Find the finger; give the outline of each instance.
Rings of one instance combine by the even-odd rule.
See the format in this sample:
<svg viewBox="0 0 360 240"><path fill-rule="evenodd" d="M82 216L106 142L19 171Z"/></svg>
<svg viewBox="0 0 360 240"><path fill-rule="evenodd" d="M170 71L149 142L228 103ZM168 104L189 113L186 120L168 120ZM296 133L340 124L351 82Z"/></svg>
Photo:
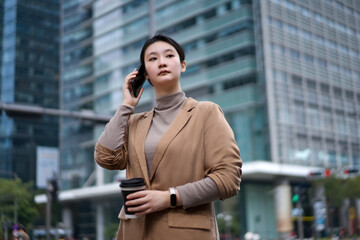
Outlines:
<svg viewBox="0 0 360 240"><path fill-rule="evenodd" d="M127 82L128 82L132 79L136 77L138 73L138 71L134 70L134 71L130 73L125 77L126 81Z"/></svg>
<svg viewBox="0 0 360 240"><path fill-rule="evenodd" d="M147 203L147 202L146 198L138 198L131 200L127 200L126 202L126 206L130 206L143 205Z"/></svg>
<svg viewBox="0 0 360 240"><path fill-rule="evenodd" d="M134 75L138 74L138 72L135 68L131 73L128 74L128 77L130 75Z"/></svg>
<svg viewBox="0 0 360 240"><path fill-rule="evenodd" d="M138 191L134 193L128 195L127 198L129 200L138 198L142 198L146 196L148 192L149 191L144 190L142 191Z"/></svg>
<svg viewBox="0 0 360 240"><path fill-rule="evenodd" d="M142 204L144 205L132 206L128 206L128 211L133 212L144 212L148 211L149 207L147 204Z"/></svg>
<svg viewBox="0 0 360 240"><path fill-rule="evenodd" d="M133 79L137 76L135 75L131 76L133 75L126 77L125 82L125 83L129 85L130 84L131 84L132 79Z"/></svg>
<svg viewBox="0 0 360 240"><path fill-rule="evenodd" d="M155 206L151 206L151 204L145 204L147 205L143 205L139 207L136 207L132 208L136 211L134 211L136 216L140 216L155 212L157 211Z"/></svg>

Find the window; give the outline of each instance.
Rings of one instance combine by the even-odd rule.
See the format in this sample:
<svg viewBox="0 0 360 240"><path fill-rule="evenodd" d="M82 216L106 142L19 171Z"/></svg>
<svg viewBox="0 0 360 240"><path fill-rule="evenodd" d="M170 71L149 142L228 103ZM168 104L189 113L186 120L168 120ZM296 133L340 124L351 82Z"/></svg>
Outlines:
<svg viewBox="0 0 360 240"><path fill-rule="evenodd" d="M314 57L312 55L306 54L304 56L306 62L310 63L310 64L314 63Z"/></svg>
<svg viewBox="0 0 360 240"><path fill-rule="evenodd" d="M320 129L320 122L319 118L320 118L318 109L314 106L310 106L306 109L307 111L307 113L309 121L309 126L316 129Z"/></svg>
<svg viewBox="0 0 360 240"><path fill-rule="evenodd" d="M340 149L340 161L342 166L348 165L349 161L349 157L348 155L349 151L348 150L347 143L345 142L341 142L339 143Z"/></svg>
<svg viewBox="0 0 360 240"><path fill-rule="evenodd" d="M352 153L353 165L359 167L360 167L360 148L359 144L355 143L352 143L351 145Z"/></svg>
<svg viewBox="0 0 360 240"><path fill-rule="evenodd" d="M328 166L331 167L337 167L336 155L336 151L335 144L333 140L327 140L326 144L327 148L328 162Z"/></svg>
<svg viewBox="0 0 360 240"><path fill-rule="evenodd" d="M289 52L291 57L297 60L301 59L300 58L300 52L294 49L290 49Z"/></svg>
<svg viewBox="0 0 360 240"><path fill-rule="evenodd" d="M300 86L302 85L302 80L300 76L292 75L292 80L293 84Z"/></svg>
<svg viewBox="0 0 360 240"><path fill-rule="evenodd" d="M92 74L92 69L91 65L86 65L78 67L71 69L70 69L64 72L63 76L63 80L66 81L72 80L88 76L91 74Z"/></svg>
<svg viewBox="0 0 360 240"><path fill-rule="evenodd" d="M320 67L326 68L327 67L327 63L326 60L319 58L318 57L317 62Z"/></svg>
<svg viewBox="0 0 360 240"><path fill-rule="evenodd" d="M63 41L64 46L67 47L68 47L90 37L91 37L92 32L91 28L85 28L87 29L82 29L71 33L71 34L64 36Z"/></svg>
<svg viewBox="0 0 360 240"><path fill-rule="evenodd" d="M324 124L324 129L328 131L333 131L333 123L331 111L330 109L326 108L327 109L323 109L323 114L322 112Z"/></svg>
<svg viewBox="0 0 360 240"><path fill-rule="evenodd" d="M342 112L337 112L335 116L335 121L337 133L338 132L342 134L346 134L347 133L345 120L344 113Z"/></svg>
<svg viewBox="0 0 360 240"><path fill-rule="evenodd" d="M304 107L303 105L298 103L298 104L295 105L295 120L296 124L305 126L305 112Z"/></svg>
<svg viewBox="0 0 360 240"><path fill-rule="evenodd" d="M295 159L295 160L303 162L307 162L310 160L310 156L311 152L308 146L308 144L306 136L301 135L297 135L297 139L298 145L297 149L294 151Z"/></svg>
<svg viewBox="0 0 360 240"><path fill-rule="evenodd" d="M321 143L321 138L313 137L312 140L311 149L312 147L312 156L315 162L315 165L321 164L323 161L324 160L323 157L324 154L323 153Z"/></svg>
<svg viewBox="0 0 360 240"><path fill-rule="evenodd" d="M307 80L307 83L306 81L308 89L315 90L316 90L316 82L312 80Z"/></svg>
<svg viewBox="0 0 360 240"><path fill-rule="evenodd" d="M117 9L111 12L112 13L107 14L102 17L95 19L94 23L94 27L95 29L99 29L105 25L115 21L115 22L119 20L121 17L122 13L121 9Z"/></svg>

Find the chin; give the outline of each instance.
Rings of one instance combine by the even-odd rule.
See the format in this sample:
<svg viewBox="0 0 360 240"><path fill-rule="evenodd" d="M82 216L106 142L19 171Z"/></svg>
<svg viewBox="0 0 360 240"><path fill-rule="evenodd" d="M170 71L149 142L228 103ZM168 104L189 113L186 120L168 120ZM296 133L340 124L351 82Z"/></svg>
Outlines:
<svg viewBox="0 0 360 240"><path fill-rule="evenodd" d="M174 78L161 78L160 80L159 78L157 82L161 84L164 83L168 83L176 81Z"/></svg>

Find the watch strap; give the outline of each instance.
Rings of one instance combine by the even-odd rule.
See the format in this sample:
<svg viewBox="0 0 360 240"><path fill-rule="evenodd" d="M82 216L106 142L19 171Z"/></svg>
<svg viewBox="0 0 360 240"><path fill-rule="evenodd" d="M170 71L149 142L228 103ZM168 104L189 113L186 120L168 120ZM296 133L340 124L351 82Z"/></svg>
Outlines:
<svg viewBox="0 0 360 240"><path fill-rule="evenodd" d="M171 187L170 189L169 187L170 197L170 204L171 208L175 208L177 205L176 197L176 193L175 188Z"/></svg>

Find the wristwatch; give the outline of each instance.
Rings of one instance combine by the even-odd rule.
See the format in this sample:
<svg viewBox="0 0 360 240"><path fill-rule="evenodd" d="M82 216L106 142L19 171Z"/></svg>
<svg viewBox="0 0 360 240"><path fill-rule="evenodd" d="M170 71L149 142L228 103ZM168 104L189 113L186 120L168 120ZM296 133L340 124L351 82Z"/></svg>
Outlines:
<svg viewBox="0 0 360 240"><path fill-rule="evenodd" d="M171 208L175 208L177 205L176 197L176 193L175 188L171 187L170 189L169 187L170 195L170 204Z"/></svg>

